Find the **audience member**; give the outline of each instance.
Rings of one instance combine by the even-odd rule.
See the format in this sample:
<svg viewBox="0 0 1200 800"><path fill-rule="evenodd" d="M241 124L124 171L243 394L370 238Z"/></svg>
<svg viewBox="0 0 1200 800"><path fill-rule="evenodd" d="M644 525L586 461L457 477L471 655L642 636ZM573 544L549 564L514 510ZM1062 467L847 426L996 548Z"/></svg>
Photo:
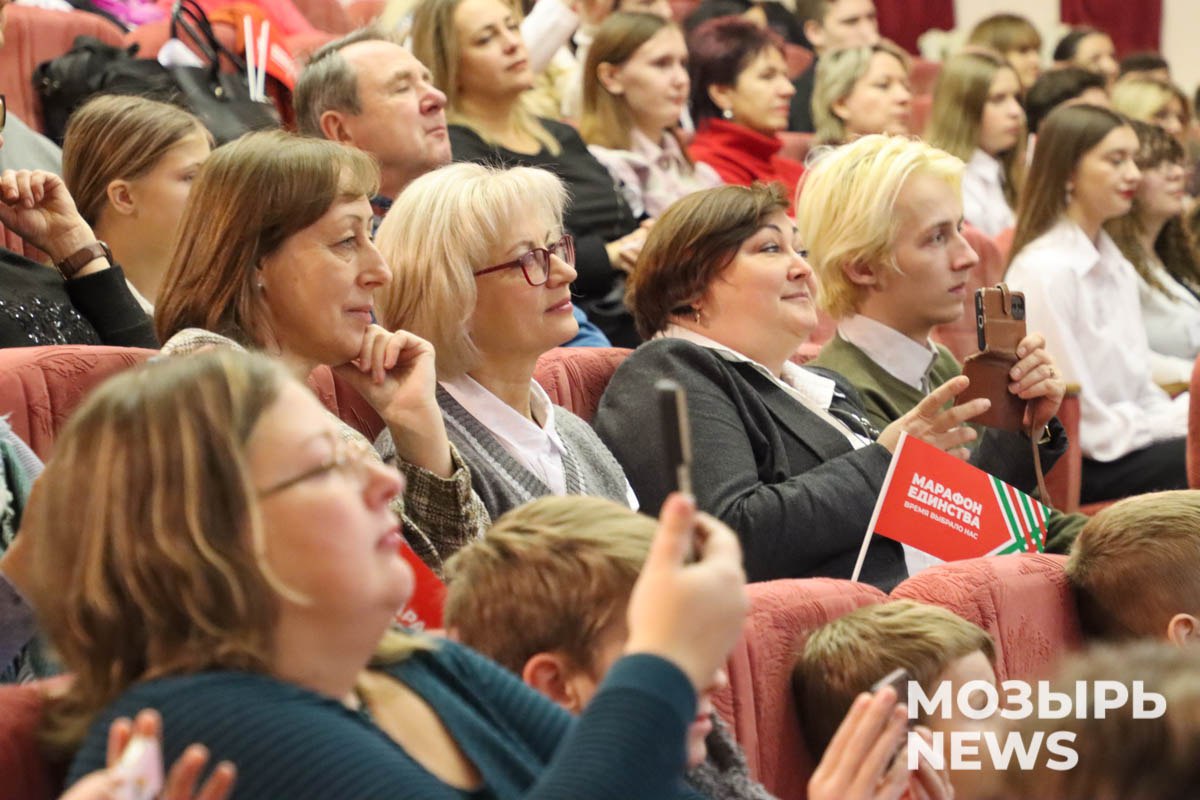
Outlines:
<svg viewBox="0 0 1200 800"><path fill-rule="evenodd" d="M1087 69L1103 76L1109 88L1117 77L1119 69L1116 59L1115 47L1109 34L1095 28L1083 26L1074 28L1060 39L1053 52L1053 59L1057 66L1075 66Z"/></svg>
<svg viewBox="0 0 1200 800"><path fill-rule="evenodd" d="M977 434L960 424L989 407L983 398L943 411L943 406L966 387L961 377L939 387L914 410L877 434L867 421L857 393L841 375L797 366L788 360L817 325L812 270L797 250L795 229L787 213L788 201L777 185L709 189L683 198L664 214L651 233L630 284L630 305L643 335L650 338L616 370L602 398L593 424L624 468L644 509L657 509L673 486L675 471L660 440L663 422L647 403L658 380L669 377L685 388L692 433L692 481L698 505L736 530L742 539L748 576L757 581L786 577L849 576L867 531L871 513L902 430L955 453ZM889 589L908 574L900 543L874 536L866 555L861 580Z"/></svg>
<svg viewBox="0 0 1200 800"><path fill-rule="evenodd" d="M880 39L874 0L796 0L796 15L803 23L805 35L814 53L814 60L793 82L796 92L791 101L788 122L788 130L799 132L815 132L812 108L816 70L821 56L831 52L848 48L874 46Z"/></svg>
<svg viewBox="0 0 1200 800"><path fill-rule="evenodd" d="M1098 512L1081 531L1072 548L1065 570L1075 593L1081 623L1086 635L1108 640L1163 639L1181 647L1200 641L1200 493L1193 491L1172 491L1129 497Z"/></svg>
<svg viewBox="0 0 1200 800"><path fill-rule="evenodd" d="M772 33L739 18L717 18L704 23L691 34L688 43L690 54L690 110L697 129L688 151L694 160L710 165L726 183L747 186L756 181L782 183L788 196L793 196L803 170L803 164L779 155L782 143L777 134L786 128L789 101L795 91L787 77L787 68L780 39Z"/></svg>
<svg viewBox="0 0 1200 800"><path fill-rule="evenodd" d="M373 406L391 433L409 487L405 498L394 495L409 544L436 572L450 552L477 536L489 518L471 488L470 471L449 441L435 397L434 351L428 342L399 330L393 334L373 323L373 294L391 280L391 271L370 239L372 212L367 199L377 191L379 170L363 151L317 139L272 132L248 135L215 151L202 169L189 200L177 249L158 303L155 320L168 353L184 353L212 346L260 349L281 357L297 378L304 379L317 365L328 364ZM330 418L353 447L370 449L362 434Z"/></svg>
<svg viewBox="0 0 1200 800"><path fill-rule="evenodd" d="M1131 54L1121 59L1119 63L1119 78L1134 75L1141 77L1147 77L1170 83L1171 76L1169 63L1159 53L1151 51L1144 51Z"/></svg>
<svg viewBox="0 0 1200 800"><path fill-rule="evenodd" d="M32 346L58 344L100 344L157 348L151 322L132 294L121 268L115 264L108 246L99 241L86 221L81 216L60 177L46 171L6 170L0 175L0 225L21 236L24 240L48 254L57 269L52 269L0 247L0 347Z"/></svg>
<svg viewBox="0 0 1200 800"><path fill-rule="evenodd" d="M415 12L413 26L413 54L432 71L433 82L446 92L451 143L455 160L546 168L560 177L570 190L571 201L565 213L566 227L576 237L579 277L574 286L589 317L617 346L635 346L638 340L623 302L624 273L631 268L646 234L601 163L592 156L574 128L558 121L536 118L522 106L522 94L531 84L532 75L514 12L500 0L423 0Z"/></svg>
<svg viewBox="0 0 1200 800"><path fill-rule="evenodd" d="M378 233L378 245L392 269L392 281L378 290L379 318L386 329L405 329L433 344L439 382L435 394L449 437L470 467L473 486L493 518L520 504L546 494L596 494L637 506L621 468L588 425L564 408L556 407L532 376L539 357L576 333L569 285L575 279L573 239L562 231L567 189L547 171L521 167L505 170L462 162L417 178L396 200ZM384 431L375 445L386 457L396 448L390 432Z"/></svg>
<svg viewBox="0 0 1200 800"><path fill-rule="evenodd" d="M1043 741L1052 731L1071 736L1067 746L1078 758L1074 765L1065 770L1058 755L1042 746L1030 764L1012 762L1001 774L1001 786L987 796L1007 800L1022 800L1033 797L1061 800L1096 800L1102 797L1125 800L1172 800L1200 795L1200 764L1195 757L1200 748L1200 653L1194 648L1178 649L1160 643L1142 642L1093 649L1066 662L1045 691L1056 693L1076 691L1076 687L1088 686L1081 712L1052 718L1033 715L1010 726L1021 742ZM1113 697L1116 690L1109 682L1119 683L1132 701L1113 708L1098 705L1100 696ZM1140 713L1146 707L1131 698L1159 695L1165 705L1160 715Z"/></svg>
<svg viewBox="0 0 1200 800"><path fill-rule="evenodd" d="M817 69L812 106L818 143L835 145L844 143L864 135L880 133L905 135L909 133L912 93L908 75L908 56L891 42L883 40L873 46L846 49L828 54Z"/></svg>
<svg viewBox="0 0 1200 800"><path fill-rule="evenodd" d="M956 321L963 316L968 272L978 266L978 257L962 235L959 180L964 171L961 161L920 141L898 137L867 136L831 152L815 161L798 204L796 217L821 289L820 302L838 322L837 332L813 363L839 373L855 385L871 423L880 430L913 410L934 387L956 378L963 371L951 352L929 339L935 326ZM1025 434L986 428L972 447L971 462L1027 492L1038 485L1030 454L1029 431L1046 435L1039 456L1046 470L1067 448L1066 434L1054 418L1066 390L1040 335L1034 333L1020 344L1024 357L1011 369L1009 391L1027 402ZM1063 553L1085 518L1052 514L1048 526L1049 548Z"/></svg>
<svg viewBox="0 0 1200 800"><path fill-rule="evenodd" d="M198 118L179 107L138 97L105 95L94 98L72 114L64 137L63 178L84 219L110 248L114 258L122 264L134 296L148 314L153 314L153 305L171 257L184 207L194 178L212 149L212 137Z"/></svg>
<svg viewBox="0 0 1200 800"><path fill-rule="evenodd" d="M930 144L959 158L966 163L961 192L964 220L991 237L1015 225L1014 208L1024 179L1026 132L1024 111L1020 103L1021 84L1015 69L990 50L970 50L954 55L943 64L934 92L931 115L924 137Z"/></svg>
<svg viewBox="0 0 1200 800"><path fill-rule="evenodd" d="M451 162L451 151L444 110L447 97L433 85L429 71L400 43L398 37L370 26L326 44L311 56L296 82L295 96L298 124L301 133L346 144L368 152L379 162L381 174L379 193L371 199L374 215L373 234L395 197L416 177ZM580 330L567 346L610 346L610 342L578 307L574 312Z"/></svg>
<svg viewBox="0 0 1200 800"><path fill-rule="evenodd" d="M591 45L584 71L582 113L579 132L594 156L606 167L635 214L657 217L674 201L691 192L723 183L709 164L691 162L678 134L679 119L686 109L689 95L688 51L681 29L674 23L649 13L616 13L601 24Z"/></svg>
<svg viewBox="0 0 1200 800"><path fill-rule="evenodd" d="M685 23L688 33L710 19L737 15L754 22L760 27L768 29L784 41L794 45L805 46L809 44L806 38L803 22L790 6L778 0L703 0L688 16Z"/></svg>
<svg viewBox="0 0 1200 800"><path fill-rule="evenodd" d="M22 170L40 170L59 175L62 168L62 152L54 142L31 128L15 114L7 111L0 95L0 128L3 132L4 147L0 149L0 172L7 169ZM5 45L6 8L13 0L0 0L0 49Z"/></svg>
<svg viewBox="0 0 1200 800"><path fill-rule="evenodd" d="M1014 69L1024 90L1031 88L1042 73L1041 64L1042 39L1036 27L1026 17L1009 13L998 13L979 21L968 35L967 44L990 49L1000 54Z"/></svg>
<svg viewBox="0 0 1200 800"><path fill-rule="evenodd" d="M118 376L88 397L61 435L31 513L36 607L74 680L46 709L44 741L65 750L80 744L68 781L104 766L106 733L113 718L150 706L163 716L165 761L177 760L187 743L202 740L214 757L237 764L235 798L458 797L468 794L526 798L699 797L681 785L686 729L696 715L698 693L710 684L739 634L746 609L736 538L726 528L696 515L688 498L672 496L628 610L630 643L578 722L495 664L459 645L389 629L397 608L408 602L414 586L391 501L405 486L399 474L343 440L323 406L280 365L260 356L223 349L146 365ZM692 542L700 542L699 561L683 564ZM373 652L382 666L364 673Z"/></svg>
<svg viewBox="0 0 1200 800"><path fill-rule="evenodd" d="M28 537L17 535L33 484L44 468L41 460L14 432L4 416L0 416L0 683L22 683L40 677L47 677L57 671L45 656L38 643L34 643L37 628L33 610L29 603L29 549Z"/></svg>
<svg viewBox="0 0 1200 800"><path fill-rule="evenodd" d="M1074 102L1103 107L1110 107L1109 96L1104 79L1096 73L1079 67L1062 67L1047 71L1041 75L1025 94L1025 107L1027 118L1027 127L1030 133L1036 135L1042 122L1053 110L1066 103Z"/></svg>
<svg viewBox="0 0 1200 800"><path fill-rule="evenodd" d="M1190 240L1183 217L1186 175L1184 149L1166 130L1148 123L1135 120L1130 123L1139 139L1139 149L1134 161L1143 175L1129 213L1105 223L1105 229L1140 276L1139 295L1150 350L1159 355L1184 359L1181 372L1160 376L1162 380L1189 379L1191 366L1200 350L1200 256Z"/></svg>
<svg viewBox="0 0 1200 800"><path fill-rule="evenodd" d="M1030 171L1019 203L1017 224L1006 281L1012 289L1024 292L1028 327L1045 333L1048 348L1067 381L1080 385L1080 444L1084 455L1081 501L1094 502L1161 489L1180 488L1186 486L1185 449L1188 401L1187 392L1172 400L1153 380L1153 359L1140 309L1137 273L1102 227L1104 223L1128 213L1142 176L1135 162L1140 142L1125 118L1109 109L1077 104L1054 110L1042 125Z"/></svg>
<svg viewBox="0 0 1200 800"><path fill-rule="evenodd" d="M941 685L948 682L955 697L966 683L977 680L996 686L994 642L984 630L942 608L905 600L862 606L824 625L809 636L793 667L793 685L801 726L810 751L816 759L825 754L837 730L858 696L899 667L930 696ZM949 773L937 771L923 758L919 769L910 776L911 797L953 797ZM975 728L981 723L954 713L950 718L923 714L917 721L925 728L945 732Z"/></svg>
<svg viewBox="0 0 1200 800"><path fill-rule="evenodd" d="M1186 146L1192 122L1192 110L1187 97L1176 85L1153 78L1131 75L1116 82L1112 90L1111 101L1113 109L1133 120L1137 120L1158 126L1179 141L1181 145Z"/></svg>
<svg viewBox="0 0 1200 800"><path fill-rule="evenodd" d="M458 641L490 657L576 716L590 703L609 669L622 654L629 636L625 618L630 595L650 548L655 530L654 520L599 497L541 498L506 513L482 538L460 551L447 563L448 588L444 621ZM771 800L767 791L750 777L743 753L713 708L710 694L728 683L723 669L701 695L698 714L688 729L688 782L708 798L731 800Z"/></svg>

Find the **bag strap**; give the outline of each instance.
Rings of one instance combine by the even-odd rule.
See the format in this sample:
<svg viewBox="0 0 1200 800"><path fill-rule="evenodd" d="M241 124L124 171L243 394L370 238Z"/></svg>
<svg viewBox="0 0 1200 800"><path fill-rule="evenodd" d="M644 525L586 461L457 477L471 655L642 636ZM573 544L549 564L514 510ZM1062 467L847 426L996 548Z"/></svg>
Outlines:
<svg viewBox="0 0 1200 800"><path fill-rule="evenodd" d="M1053 502L1045 482L1045 480L1040 458L1040 451L1037 434L1031 423L1029 434L1032 450L1034 468L1040 500L1048 507L1053 507Z"/></svg>
<svg viewBox="0 0 1200 800"><path fill-rule="evenodd" d="M172 10L170 28L171 37L184 41L183 32L200 49L204 57L208 59L214 72L219 71L221 56L228 58L236 70L242 73L247 73L246 63L235 53L226 48L214 32L212 24L202 6L195 0L175 0Z"/></svg>

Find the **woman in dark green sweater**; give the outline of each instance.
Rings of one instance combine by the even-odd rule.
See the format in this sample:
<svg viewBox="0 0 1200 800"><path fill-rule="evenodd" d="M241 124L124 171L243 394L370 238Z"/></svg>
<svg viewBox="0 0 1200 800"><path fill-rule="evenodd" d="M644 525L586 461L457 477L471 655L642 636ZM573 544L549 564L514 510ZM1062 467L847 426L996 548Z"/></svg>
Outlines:
<svg viewBox="0 0 1200 800"><path fill-rule="evenodd" d="M88 399L61 436L27 520L33 548L35 606L74 681L45 717L45 739L66 749L83 743L71 766L71 781L103 766L109 721L151 706L163 715L164 759L172 762L192 741L206 745L214 761L232 761L239 771L234 798L613 798L695 797L682 783L685 732L696 712L696 688L708 685L737 637L746 606L738 547L731 531L696 514L687 499L676 497L665 508L655 547L629 605L630 644L586 713L576 721L499 667L460 645L389 630L394 614L411 598L413 575L398 551L404 541L389 501L404 488L401 476L340 438L330 417L311 393L265 357L230 351L215 351L146 365L113 379ZM695 526L701 527L699 561L684 566ZM374 653L381 667L364 671Z"/></svg>

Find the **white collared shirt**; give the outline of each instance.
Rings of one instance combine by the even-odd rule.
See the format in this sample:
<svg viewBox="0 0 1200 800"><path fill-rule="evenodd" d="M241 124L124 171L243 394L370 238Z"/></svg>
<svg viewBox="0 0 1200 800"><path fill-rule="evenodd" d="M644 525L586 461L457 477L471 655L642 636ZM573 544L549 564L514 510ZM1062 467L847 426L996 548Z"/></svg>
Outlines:
<svg viewBox="0 0 1200 800"><path fill-rule="evenodd" d="M1004 175L1002 162L977 148L967 163L962 179L963 211L965 221L989 236L994 236L1015 225L1015 215L1004 194Z"/></svg>
<svg viewBox="0 0 1200 800"><path fill-rule="evenodd" d="M1138 298L1139 276L1103 230L1094 244L1076 223L1064 217L1053 228L1020 251L1005 276L1010 287L1025 293L1027 327L1046 336L1047 347L1068 383L1077 383L1081 390L1080 445L1085 456L1102 461L1111 461L1158 441L1186 435L1189 394L1185 393L1173 400L1152 381L1150 350Z"/></svg>
<svg viewBox="0 0 1200 800"><path fill-rule="evenodd" d="M884 370L905 384L928 393L933 388L927 385L926 375L939 355L936 347L928 340L922 345L889 326L863 315L855 314L840 321L837 330L842 339L855 346Z"/></svg>
<svg viewBox="0 0 1200 800"><path fill-rule="evenodd" d="M1148 265L1150 271L1162 286L1166 287L1166 293L1153 287L1144 280L1139 280L1139 296L1149 344L1153 351L1162 355L1185 359L1191 363L1200 353L1200 300L1168 273L1156 257Z"/></svg>
<svg viewBox="0 0 1200 800"><path fill-rule="evenodd" d="M469 413L479 421L514 459L544 483L554 495L562 496L567 494L566 476L563 458L566 448L554 425L556 408L542 386L535 381L530 382L530 408L533 420L525 417L468 375L464 374L453 379L439 381L440 385ZM629 507L636 511L640 506L630 484L626 481L626 496Z"/></svg>
<svg viewBox="0 0 1200 800"><path fill-rule="evenodd" d="M870 439L858 435L829 412L836 386L833 381L791 362L785 362L781 376L776 376L762 364L720 343L692 330L672 324L654 337L681 339L714 351L727 361L747 363L778 386L791 397L817 415L844 435L855 450L872 443Z"/></svg>

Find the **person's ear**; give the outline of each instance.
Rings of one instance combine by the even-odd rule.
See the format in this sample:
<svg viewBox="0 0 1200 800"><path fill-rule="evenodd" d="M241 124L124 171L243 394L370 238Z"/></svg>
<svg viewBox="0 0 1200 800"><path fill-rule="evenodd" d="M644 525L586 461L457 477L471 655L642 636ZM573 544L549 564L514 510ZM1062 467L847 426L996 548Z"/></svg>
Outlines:
<svg viewBox="0 0 1200 800"><path fill-rule="evenodd" d="M624 92L624 88L621 79L621 71L617 66L608 62L601 62L597 67L597 79L606 91L615 96L621 96Z"/></svg>
<svg viewBox="0 0 1200 800"><path fill-rule="evenodd" d="M826 43L826 35L822 24L817 19L808 19L803 24L803 31L813 50L818 52L824 48Z"/></svg>
<svg viewBox="0 0 1200 800"><path fill-rule="evenodd" d="M346 123L346 114L341 111L330 109L322 113L319 120L319 126L323 137L328 140L353 145L353 137Z"/></svg>
<svg viewBox="0 0 1200 800"><path fill-rule="evenodd" d="M734 86L723 84L712 84L707 89L708 96L717 108L723 112L732 111L733 101L736 91Z"/></svg>
<svg viewBox="0 0 1200 800"><path fill-rule="evenodd" d="M830 107L831 113L845 125L850 116L850 112L848 108L847 102L849 95L846 97L840 98L832 103Z"/></svg>
<svg viewBox="0 0 1200 800"><path fill-rule="evenodd" d="M1173 616L1167 624L1166 638L1177 647L1183 647L1200 643L1200 620L1190 614L1180 613Z"/></svg>
<svg viewBox="0 0 1200 800"><path fill-rule="evenodd" d="M110 182L105 189L108 202L115 212L124 216L133 216L136 212L136 204L130 183L122 179L117 179Z"/></svg>
<svg viewBox="0 0 1200 800"><path fill-rule="evenodd" d="M856 261L845 265L843 271L848 280L855 286L881 288L882 281L875 267L865 263Z"/></svg>
<svg viewBox="0 0 1200 800"><path fill-rule="evenodd" d="M521 678L525 683L573 714L581 713L588 698L582 696L579 685L575 679L577 671L565 656L556 652L539 652L530 657L526 662L521 672Z"/></svg>

